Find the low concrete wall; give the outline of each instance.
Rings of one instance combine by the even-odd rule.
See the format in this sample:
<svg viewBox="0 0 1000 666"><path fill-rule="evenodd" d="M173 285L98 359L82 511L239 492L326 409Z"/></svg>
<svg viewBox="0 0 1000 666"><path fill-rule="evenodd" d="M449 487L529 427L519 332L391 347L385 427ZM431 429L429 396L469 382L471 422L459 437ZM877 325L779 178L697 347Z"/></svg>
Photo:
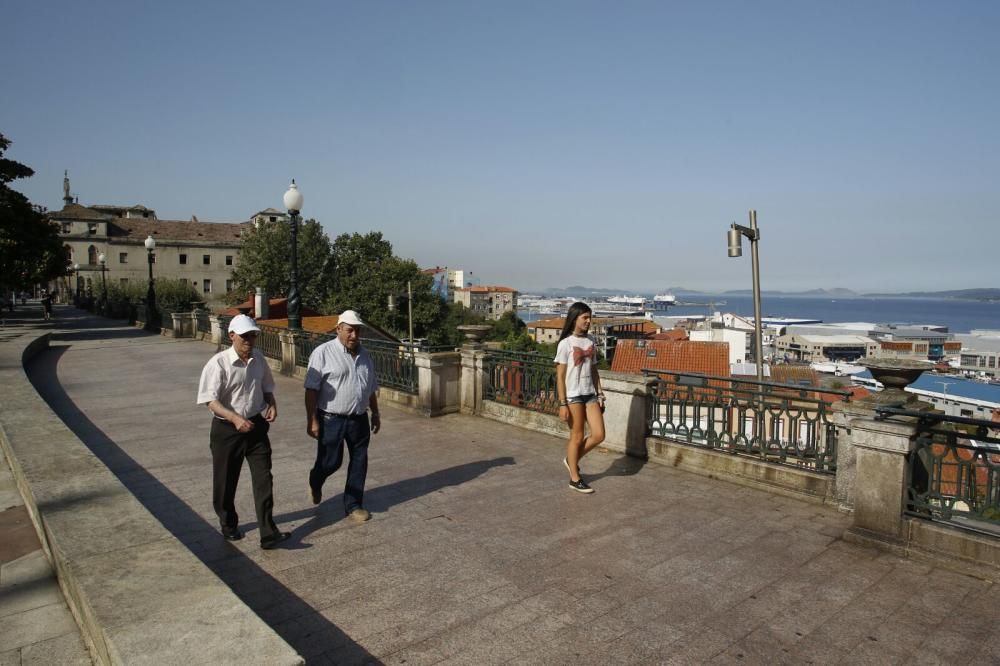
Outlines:
<svg viewBox="0 0 1000 666"><path fill-rule="evenodd" d="M820 474L802 469L763 462L752 458L675 442L650 436L646 441L648 459L711 478L716 478L792 497L825 503L836 503L835 476Z"/></svg>
<svg viewBox="0 0 1000 666"><path fill-rule="evenodd" d="M95 662L103 664L202 664L237 663L301 664L305 661L137 501L125 487L50 409L33 388L24 371L24 363L49 345L49 337L34 331L0 344L0 384L5 388L0 405L0 442L44 548Z"/></svg>

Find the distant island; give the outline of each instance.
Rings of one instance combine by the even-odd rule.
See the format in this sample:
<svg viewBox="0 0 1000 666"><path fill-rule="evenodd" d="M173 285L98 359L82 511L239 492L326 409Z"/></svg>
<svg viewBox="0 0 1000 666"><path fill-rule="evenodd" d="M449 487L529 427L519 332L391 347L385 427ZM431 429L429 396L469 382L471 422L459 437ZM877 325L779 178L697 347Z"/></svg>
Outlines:
<svg viewBox="0 0 1000 666"><path fill-rule="evenodd" d="M923 291L896 293L863 293L845 288L833 288L829 289L816 289L792 292L788 291L766 290L762 293L772 296L789 296L827 298L929 298L974 300L992 302L1000 302L1000 288L980 288L938 291ZM631 294L652 295L648 292L632 290L599 288L574 285L564 288L549 288L540 291L543 296L554 297L577 296L603 298L616 295ZM718 292L706 292L680 287L670 287L658 293L697 295L707 294L725 296L752 296L752 290L747 289Z"/></svg>

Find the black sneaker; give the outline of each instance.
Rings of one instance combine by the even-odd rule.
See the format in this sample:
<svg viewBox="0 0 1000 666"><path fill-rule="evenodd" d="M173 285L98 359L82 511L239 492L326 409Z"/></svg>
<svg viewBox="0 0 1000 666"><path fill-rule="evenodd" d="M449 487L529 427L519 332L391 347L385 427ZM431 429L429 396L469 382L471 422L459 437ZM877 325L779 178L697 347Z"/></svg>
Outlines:
<svg viewBox="0 0 1000 666"><path fill-rule="evenodd" d="M569 487L581 493L588 494L592 493L595 491L584 481L581 479L577 481L569 481Z"/></svg>

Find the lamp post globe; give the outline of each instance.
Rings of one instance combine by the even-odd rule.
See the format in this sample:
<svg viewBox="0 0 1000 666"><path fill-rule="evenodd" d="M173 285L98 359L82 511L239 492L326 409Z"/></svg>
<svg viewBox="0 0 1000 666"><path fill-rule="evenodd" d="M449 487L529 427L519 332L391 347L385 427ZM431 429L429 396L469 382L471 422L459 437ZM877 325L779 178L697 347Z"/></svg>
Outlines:
<svg viewBox="0 0 1000 666"><path fill-rule="evenodd" d="M298 289L297 270L297 245L298 219L304 200L303 196L293 179L288 189L283 196L283 202L289 214L290 236L290 283L287 300L287 309L288 331L301 331L301 315L300 311L301 301Z"/></svg>
<svg viewBox="0 0 1000 666"><path fill-rule="evenodd" d="M156 305L156 300L153 275L154 252L156 245L155 239L150 234L144 242L144 245L147 251L148 269L148 286L146 300L146 306L145 329L151 331L159 331L160 327L159 314Z"/></svg>

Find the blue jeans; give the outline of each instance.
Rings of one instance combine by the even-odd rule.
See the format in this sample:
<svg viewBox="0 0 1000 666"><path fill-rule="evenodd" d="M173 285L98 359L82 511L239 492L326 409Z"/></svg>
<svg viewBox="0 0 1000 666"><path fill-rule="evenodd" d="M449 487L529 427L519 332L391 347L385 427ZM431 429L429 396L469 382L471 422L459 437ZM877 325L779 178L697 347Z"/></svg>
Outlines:
<svg viewBox="0 0 1000 666"><path fill-rule="evenodd" d="M310 472L309 481L311 488L318 491L322 489L323 483L342 466L345 443L349 454L346 483L344 493L344 505L346 513L350 514L353 510L363 507L363 497L368 465L368 447L370 439L369 419L367 413L351 416L343 416L319 412L320 427L317 445L317 456L314 466Z"/></svg>

